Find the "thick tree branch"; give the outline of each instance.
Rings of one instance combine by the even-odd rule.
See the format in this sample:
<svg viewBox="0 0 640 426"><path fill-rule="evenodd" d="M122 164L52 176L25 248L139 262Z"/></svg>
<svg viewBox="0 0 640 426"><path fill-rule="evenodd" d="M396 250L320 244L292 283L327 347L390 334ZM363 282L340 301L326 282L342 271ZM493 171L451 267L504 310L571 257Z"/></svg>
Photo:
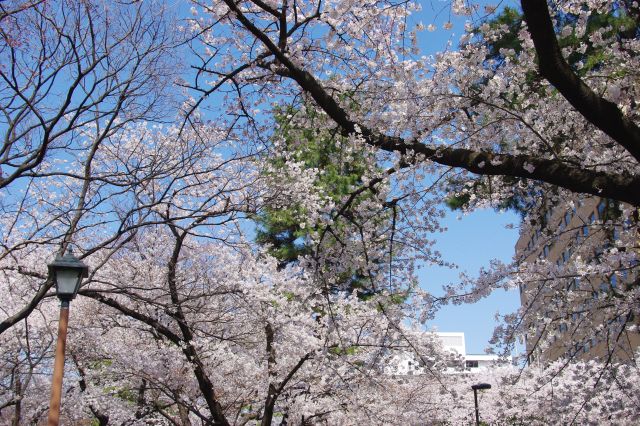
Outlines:
<svg viewBox="0 0 640 426"><path fill-rule="evenodd" d="M192 343L194 336L192 331L188 324L181 305L181 301L178 293L176 277L178 262L185 238L188 234L187 231L180 233L175 225L169 223L169 226L176 239L171 257L168 263L168 269L167 278L171 300L172 304L176 311L174 316L178 323L183 339L182 351L187 358L193 365L193 370L197 380L200 389L210 411L216 425L229 425L222 407L215 394L214 386L206 372L206 369L196 349Z"/></svg>
<svg viewBox="0 0 640 426"><path fill-rule="evenodd" d="M636 159L640 162L640 128L623 114L616 104L605 99L598 95L577 76L563 57L554 30L546 0L522 0L521 3L528 29L533 41L538 57L540 72L587 120L604 132L626 149Z"/></svg>
<svg viewBox="0 0 640 426"><path fill-rule="evenodd" d="M276 358L275 349L273 345L274 337L274 331L272 325L267 321L265 328L266 349L267 355L267 361L268 377L269 381L266 401L262 419L261 426L268 426L272 424L273 413L278 394L274 381L276 374L275 370Z"/></svg>

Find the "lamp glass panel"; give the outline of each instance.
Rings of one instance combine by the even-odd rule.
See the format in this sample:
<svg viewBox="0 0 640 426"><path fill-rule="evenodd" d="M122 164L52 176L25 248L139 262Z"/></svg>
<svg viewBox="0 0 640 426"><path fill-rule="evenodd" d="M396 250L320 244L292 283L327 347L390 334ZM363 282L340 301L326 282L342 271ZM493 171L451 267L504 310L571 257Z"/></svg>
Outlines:
<svg viewBox="0 0 640 426"><path fill-rule="evenodd" d="M81 270L65 269L60 269L56 271L56 279L58 295L73 295L75 292L76 286L78 282Z"/></svg>

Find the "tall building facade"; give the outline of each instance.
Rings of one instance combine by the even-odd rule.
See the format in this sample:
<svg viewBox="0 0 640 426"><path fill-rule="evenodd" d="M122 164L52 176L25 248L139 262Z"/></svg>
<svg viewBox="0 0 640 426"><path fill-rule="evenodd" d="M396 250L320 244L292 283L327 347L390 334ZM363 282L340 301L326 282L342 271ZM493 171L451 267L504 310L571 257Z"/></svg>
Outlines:
<svg viewBox="0 0 640 426"><path fill-rule="evenodd" d="M554 207L543 208L540 217L525 227L516 245L516 258L528 275L520 284L521 312L525 326L525 345L530 363L549 362L559 359L596 359L626 361L633 360L635 351L640 344L640 335L637 331L638 321L630 289L638 285L637 250L637 241L629 240L630 228L636 228L637 220L623 215L625 206L603 199L591 197L559 201ZM626 240L620 241L623 234Z"/></svg>

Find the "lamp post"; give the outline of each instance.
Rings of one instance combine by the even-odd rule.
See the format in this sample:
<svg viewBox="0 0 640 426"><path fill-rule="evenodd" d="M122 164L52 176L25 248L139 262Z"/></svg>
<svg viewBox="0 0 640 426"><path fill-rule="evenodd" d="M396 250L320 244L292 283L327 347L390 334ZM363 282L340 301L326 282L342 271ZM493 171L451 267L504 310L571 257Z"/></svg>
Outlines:
<svg viewBox="0 0 640 426"><path fill-rule="evenodd" d="M474 392L475 409L476 425L476 426L480 426L479 415L478 400L477 396L477 392L478 390L482 390L491 389L491 385L486 383L478 383L480 384L475 384L471 386Z"/></svg>
<svg viewBox="0 0 640 426"><path fill-rule="evenodd" d="M53 263L48 264L49 278L52 279L56 287L56 293L61 302L58 333L53 374L51 394L48 419L48 426L58 426L60 411L62 386L65 358L65 351L70 302L76 295L79 289L82 279L88 276L88 267L84 263L74 256L70 247L64 256L57 255Z"/></svg>

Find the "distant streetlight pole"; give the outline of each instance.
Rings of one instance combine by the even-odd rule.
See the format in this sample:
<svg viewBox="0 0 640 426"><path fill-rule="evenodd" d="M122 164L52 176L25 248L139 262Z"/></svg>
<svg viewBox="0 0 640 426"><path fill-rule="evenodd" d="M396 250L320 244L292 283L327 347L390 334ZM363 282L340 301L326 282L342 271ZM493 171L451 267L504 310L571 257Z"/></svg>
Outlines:
<svg viewBox="0 0 640 426"><path fill-rule="evenodd" d="M69 312L70 301L76 296L83 278L88 277L88 267L81 261L73 255L70 248L64 256L57 255L53 263L48 264L49 278L52 279L56 287L56 293L61 302L58 333L55 356L48 420L48 426L58 426L60 413L62 387L65 359L65 351Z"/></svg>
<svg viewBox="0 0 640 426"><path fill-rule="evenodd" d="M477 392L478 390L482 390L491 389L491 385L486 383L479 383L481 384L476 384L471 386L474 392L475 410L476 426L480 426L479 413L478 401Z"/></svg>

